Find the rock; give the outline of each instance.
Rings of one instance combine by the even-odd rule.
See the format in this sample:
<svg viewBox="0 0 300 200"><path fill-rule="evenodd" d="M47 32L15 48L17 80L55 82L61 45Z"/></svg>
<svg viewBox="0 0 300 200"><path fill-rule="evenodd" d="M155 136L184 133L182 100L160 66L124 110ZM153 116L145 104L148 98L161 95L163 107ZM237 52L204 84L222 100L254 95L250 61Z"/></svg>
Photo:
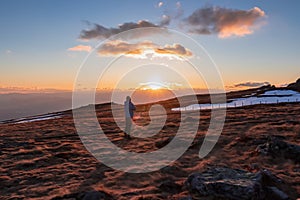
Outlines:
<svg viewBox="0 0 300 200"><path fill-rule="evenodd" d="M267 156L268 154L268 143L266 143L258 145L255 151L259 153L260 154Z"/></svg>
<svg viewBox="0 0 300 200"><path fill-rule="evenodd" d="M257 163L253 163L250 165L250 169L253 170L259 170L260 168L258 164Z"/></svg>
<svg viewBox="0 0 300 200"><path fill-rule="evenodd" d="M277 185L284 184L284 182L280 179L278 178L274 175L268 170L262 170L258 173L260 173L263 179L262 178L263 184L264 185Z"/></svg>
<svg viewBox="0 0 300 200"><path fill-rule="evenodd" d="M230 199L234 200L263 199L264 195L262 191L261 180L261 174L255 174L240 170L221 167L212 168L202 173L196 173L189 176L186 185L192 196L196 196L222 198Z"/></svg>
<svg viewBox="0 0 300 200"><path fill-rule="evenodd" d="M267 189L268 193L267 191L267 198L274 200L288 200L290 199L287 194L286 194L282 191L280 190L276 187L267 187L268 191Z"/></svg>
<svg viewBox="0 0 300 200"><path fill-rule="evenodd" d="M285 183L284 183L270 172L265 170L254 173L249 172L237 169L233 169L224 167L217 167L215 168L211 168L204 172L200 173L195 173L189 176L186 182L186 185L192 197L195 198L202 197L214 199L239 200L257 200L290 199L288 195L281 189L284 188Z"/></svg>
<svg viewBox="0 0 300 200"><path fill-rule="evenodd" d="M266 194L266 199L275 200L283 200L292 199L283 191L287 191L291 188L287 184L267 170L262 170L260 172L262 176L262 185Z"/></svg>
<svg viewBox="0 0 300 200"><path fill-rule="evenodd" d="M282 139L275 137L270 137L266 143L259 145L258 146L256 150L258 152L264 155L270 155L273 157L278 157L282 156L289 159L293 160L296 163L300 163L300 147L299 145L291 144L286 142Z"/></svg>

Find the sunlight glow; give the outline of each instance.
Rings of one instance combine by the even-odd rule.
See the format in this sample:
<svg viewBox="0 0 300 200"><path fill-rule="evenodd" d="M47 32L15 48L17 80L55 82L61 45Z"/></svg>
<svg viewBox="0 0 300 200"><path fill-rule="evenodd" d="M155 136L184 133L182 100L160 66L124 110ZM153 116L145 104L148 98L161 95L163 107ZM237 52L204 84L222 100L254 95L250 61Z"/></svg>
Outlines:
<svg viewBox="0 0 300 200"><path fill-rule="evenodd" d="M153 84L149 85L149 88L153 90L157 90L163 88L161 86L157 85L151 85Z"/></svg>
<svg viewBox="0 0 300 200"><path fill-rule="evenodd" d="M140 83L141 87L140 89L143 90L156 90L165 89L169 89L166 85L156 82L149 82L145 83Z"/></svg>

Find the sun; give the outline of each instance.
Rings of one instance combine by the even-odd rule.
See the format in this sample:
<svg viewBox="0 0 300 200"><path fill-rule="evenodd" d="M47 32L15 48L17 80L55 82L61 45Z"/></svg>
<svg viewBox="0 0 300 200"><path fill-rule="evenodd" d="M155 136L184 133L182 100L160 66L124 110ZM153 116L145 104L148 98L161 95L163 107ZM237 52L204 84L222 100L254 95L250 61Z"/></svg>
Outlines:
<svg viewBox="0 0 300 200"><path fill-rule="evenodd" d="M163 84L155 82L149 82L145 83L141 83L140 85L142 86L141 89L144 90L151 90L155 91L160 90L166 88Z"/></svg>
<svg viewBox="0 0 300 200"><path fill-rule="evenodd" d="M150 84L149 87L149 89L153 90L157 90L162 89L162 86L153 84Z"/></svg>

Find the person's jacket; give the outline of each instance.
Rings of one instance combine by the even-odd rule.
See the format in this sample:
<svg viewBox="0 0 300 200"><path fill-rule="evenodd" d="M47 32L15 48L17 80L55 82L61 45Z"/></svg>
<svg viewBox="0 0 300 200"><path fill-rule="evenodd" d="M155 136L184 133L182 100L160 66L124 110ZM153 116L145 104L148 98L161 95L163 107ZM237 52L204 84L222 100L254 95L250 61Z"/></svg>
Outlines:
<svg viewBox="0 0 300 200"><path fill-rule="evenodd" d="M133 118L134 112L134 111L136 108L134 104L130 101L126 101L124 102L125 110L125 116L129 118L129 117L132 118Z"/></svg>

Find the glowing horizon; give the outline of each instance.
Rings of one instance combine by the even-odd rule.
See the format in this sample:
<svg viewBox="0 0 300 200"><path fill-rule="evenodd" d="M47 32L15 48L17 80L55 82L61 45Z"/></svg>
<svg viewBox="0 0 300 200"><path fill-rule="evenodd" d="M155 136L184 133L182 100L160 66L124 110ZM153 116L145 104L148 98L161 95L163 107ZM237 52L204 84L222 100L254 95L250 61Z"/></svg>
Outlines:
<svg viewBox="0 0 300 200"><path fill-rule="evenodd" d="M0 84L0 93L18 92L20 93L54 91L72 91L79 66L86 57L98 43L114 35L133 28L150 27L170 28L186 34L204 47L220 69L220 73L224 82L224 86L226 91L250 88L268 83L279 86L294 82L300 75L299 61L298 56L299 52L298 35L300 26L295 16L298 12L295 6L278 1L274 4L269 2L233 2L229 3L217 2L207 5L203 2L194 0L187 2L180 2L179 4L162 2L159 6L150 1L142 4L138 1L133 2L129 13L127 2L105 2L105 7L100 0L89 4L60 2L61 6L70 7L68 12L57 10L54 15L50 8L58 7L54 1L46 7L43 3L30 1L25 3L2 2L0 8L2 31L0 54L1 63ZM150 40L146 37L142 40L126 40L110 41L105 48L95 50L107 57L125 54L130 58L144 59L150 54L159 59L178 61L184 57L195 60L195 52L181 40L165 41L157 40ZM129 81L123 86L117 89L130 89L139 87L139 83L151 82L182 84L179 80L174 80L164 74L160 77L145 79L134 83ZM187 76L192 88L206 89L206 85L194 77L194 72L181 70ZM99 90L115 87L113 76L109 76L104 84L100 84ZM215 20L204 22L201 17L205 11ZM143 35L135 35L134 38L152 35L151 31ZM171 89L184 89L187 85L173 87ZM175 63L169 67L180 68L180 64ZM132 63L126 60L126 67L130 67ZM28 12L33 8L38 12ZM20 28L24 30L20 38ZM118 15L113 11L119 8ZM77 13L80 9L83 13ZM165 13L168 9L171 13ZM113 74L119 74L115 70ZM12 13L11 9L17 11ZM123 18L119 16L127 16Z"/></svg>

